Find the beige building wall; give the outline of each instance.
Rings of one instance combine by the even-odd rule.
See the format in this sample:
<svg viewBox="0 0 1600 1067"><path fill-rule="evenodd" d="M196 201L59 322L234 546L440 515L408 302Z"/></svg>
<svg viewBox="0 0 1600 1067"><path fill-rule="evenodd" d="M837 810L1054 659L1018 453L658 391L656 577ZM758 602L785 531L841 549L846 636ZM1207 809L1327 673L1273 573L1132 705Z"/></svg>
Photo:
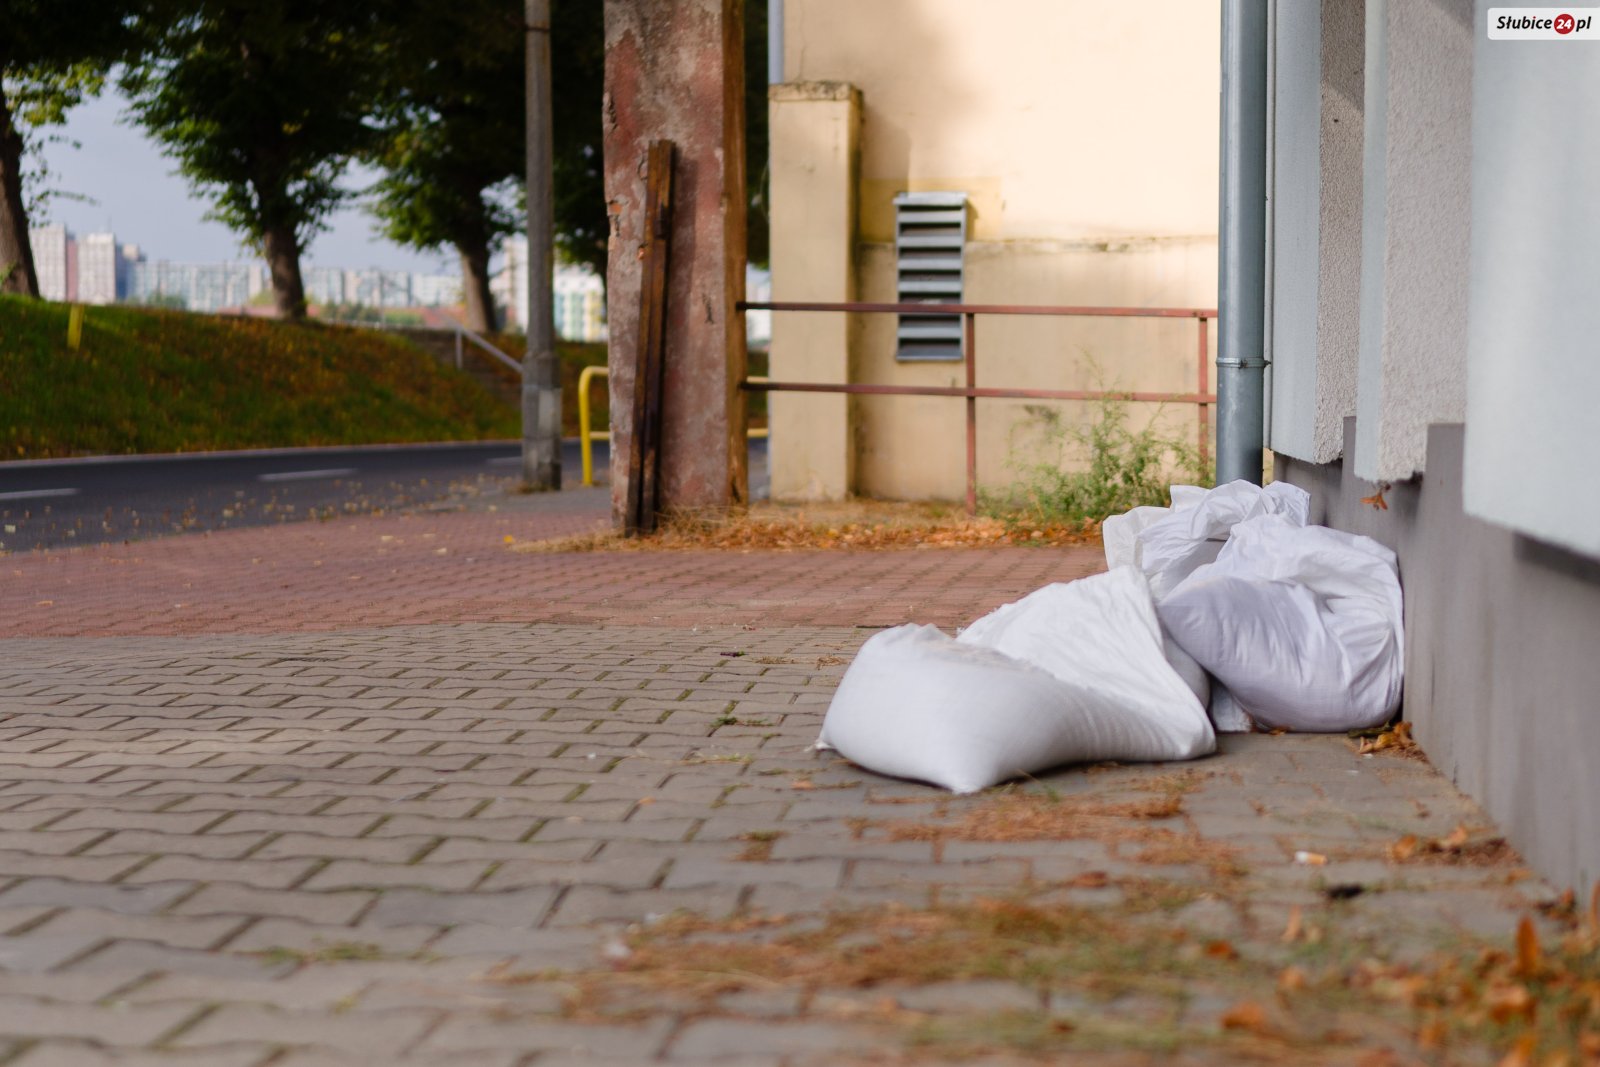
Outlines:
<svg viewBox="0 0 1600 1067"><path fill-rule="evenodd" d="M838 124L787 86L774 89L772 108L774 300L802 300L853 287L857 300L894 300L893 197L903 191L961 191L970 198L965 300L977 303L1215 307L1219 6L1215 0L1154 0L1131 9L1087 0L993 0L980 8L964 0L785 0L785 76L791 83L848 83L860 92L859 144L854 166L824 168L854 186L853 282L817 276L817 256L792 251L818 244L814 214L783 202L803 189L816 196L817 145L838 143L804 118ZM1148 391L1192 391L1197 385L1195 322L1097 319L982 318L978 326L978 384L1061 389L1094 388L1091 359L1108 386ZM773 406L774 495L792 498L836 497L850 491L883 497L958 499L964 491L964 404L950 398L860 397L848 405L851 460L803 475L785 459L810 427ZM964 372L958 363L898 363L894 358L894 317L860 315L848 323L849 375L858 382L960 384ZM1027 403L979 400L979 484L992 488L1012 480L1011 463L1031 457ZM775 379L828 380L839 355L801 341L797 314L775 317L772 372ZM1197 423L1194 407L1172 405L1158 417L1191 440ZM1055 405L1070 419L1083 417L1084 404ZM1134 412L1139 420L1158 414L1153 406Z"/></svg>

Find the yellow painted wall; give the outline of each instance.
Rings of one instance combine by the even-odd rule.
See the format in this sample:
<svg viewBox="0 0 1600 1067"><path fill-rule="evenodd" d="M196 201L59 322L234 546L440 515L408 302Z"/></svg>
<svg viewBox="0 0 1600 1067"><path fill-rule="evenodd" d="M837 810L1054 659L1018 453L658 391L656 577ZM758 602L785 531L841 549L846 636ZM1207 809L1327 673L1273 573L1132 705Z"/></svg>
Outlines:
<svg viewBox="0 0 1600 1067"><path fill-rule="evenodd" d="M785 79L793 82L847 82L861 91L854 282L858 300L894 300L893 197L901 191L963 191L971 204L965 300L980 303L1214 307L1216 266L1219 5L1217 0L1153 0L1135 5L1066 0L785 0ZM1134 390L1189 391L1196 387L1196 325L1192 322L989 318L978 321L979 385L1093 389L1090 357L1108 385ZM774 465L775 496L836 495L848 488L877 497L958 499L964 490L964 402L948 398L858 397L850 407L855 465L849 486L790 485ZM849 333L852 381L960 384L961 365L896 363L893 316L853 316ZM1010 464L1030 458L1022 402L979 400L979 482L993 487L1011 480ZM774 218L774 299L798 299L823 287L783 245L798 238ZM774 211L783 215L779 179L787 168L806 168L805 138L791 121L780 123L774 94ZM784 347L782 315L774 325L774 378L800 375L814 361L801 344ZM1197 419L1192 405L1162 412L1161 421L1192 440ZM784 428L774 421L773 455L782 455ZM1084 404L1058 405L1068 418L1082 418Z"/></svg>

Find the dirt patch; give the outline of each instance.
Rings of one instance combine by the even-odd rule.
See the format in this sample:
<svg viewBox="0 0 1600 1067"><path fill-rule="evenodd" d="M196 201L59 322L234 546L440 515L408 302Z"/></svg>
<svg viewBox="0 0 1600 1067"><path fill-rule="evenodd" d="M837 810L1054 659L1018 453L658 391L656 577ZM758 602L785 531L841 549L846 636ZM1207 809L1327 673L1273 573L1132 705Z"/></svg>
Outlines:
<svg viewBox="0 0 1600 1067"><path fill-rule="evenodd" d="M679 514L669 517L654 535L628 539L611 530L557 539L509 543L511 551L528 553L675 550L887 550L1016 546L1057 547L1099 542L1099 524L1091 522L1036 522L987 516L969 517L942 505L866 501L852 501L839 504L802 507L764 503L740 512Z"/></svg>

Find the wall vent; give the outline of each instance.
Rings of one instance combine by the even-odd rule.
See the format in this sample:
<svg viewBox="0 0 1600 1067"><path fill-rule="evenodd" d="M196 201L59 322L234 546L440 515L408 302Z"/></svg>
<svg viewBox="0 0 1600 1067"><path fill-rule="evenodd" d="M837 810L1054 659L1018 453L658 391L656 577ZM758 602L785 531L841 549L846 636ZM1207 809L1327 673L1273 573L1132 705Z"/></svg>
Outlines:
<svg viewBox="0 0 1600 1067"><path fill-rule="evenodd" d="M967 196L958 192L901 193L895 197L896 226L897 302L960 303L963 299L963 255L967 226ZM903 361L959 361L962 357L962 318L958 315L901 315L898 322L896 358Z"/></svg>

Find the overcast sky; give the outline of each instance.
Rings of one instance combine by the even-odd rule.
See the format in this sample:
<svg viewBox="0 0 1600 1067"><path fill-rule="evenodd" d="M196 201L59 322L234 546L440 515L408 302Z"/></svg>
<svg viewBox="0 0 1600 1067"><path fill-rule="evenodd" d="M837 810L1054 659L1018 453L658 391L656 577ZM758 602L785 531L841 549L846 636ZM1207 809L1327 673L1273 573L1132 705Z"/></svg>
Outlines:
<svg viewBox="0 0 1600 1067"><path fill-rule="evenodd" d="M190 194L188 183L138 128L118 122L125 104L120 94L110 87L104 95L70 112L66 127L53 129L82 147L56 142L45 147L52 188L91 197L92 204L56 197L48 207L49 221L64 223L76 234L112 229L120 242L138 243L150 260L165 259L180 262L216 262L248 258L235 234L219 223L202 220L209 206ZM388 269L454 273L460 266L452 253L420 254L376 236L373 218L353 203L330 218L330 228L312 240L305 261L320 266L352 268L376 266ZM372 181L371 173L351 171L349 181L353 188ZM29 219L33 226L47 220Z"/></svg>

